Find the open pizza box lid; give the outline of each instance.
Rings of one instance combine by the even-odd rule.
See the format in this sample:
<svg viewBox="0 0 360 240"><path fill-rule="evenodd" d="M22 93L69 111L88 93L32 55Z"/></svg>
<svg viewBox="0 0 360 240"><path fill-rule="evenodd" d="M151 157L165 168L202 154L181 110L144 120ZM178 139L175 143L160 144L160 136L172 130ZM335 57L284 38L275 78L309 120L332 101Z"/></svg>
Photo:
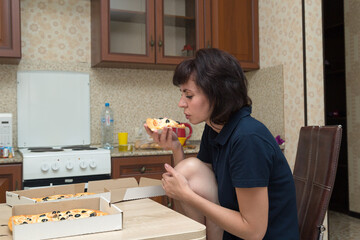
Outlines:
<svg viewBox="0 0 360 240"><path fill-rule="evenodd" d="M13 225L13 240L32 239L46 239L70 236L87 234L110 231L119 230L123 229L123 212L117 207L101 196L96 198L78 199L59 202L47 202L40 204L17 205L12 208L12 215L26 215L41 214L46 212L59 211L65 211L73 209L90 209L103 211L108 213L108 215L102 216L82 218L71 220L35 223L31 224Z"/></svg>
<svg viewBox="0 0 360 240"><path fill-rule="evenodd" d="M139 184L135 178L123 178L113 179L107 180L93 181L88 182L88 191L96 193L107 192L111 192L111 203L137 199L161 196L165 195L165 192L162 187L161 180L149 178L142 177L139 182Z"/></svg>
<svg viewBox="0 0 360 240"><path fill-rule="evenodd" d="M57 186L48 187L32 189L15 191L6 191L6 203L11 206L22 204L34 204L37 202L31 198L40 198L55 195L83 193L85 190L85 183L80 183L76 184L73 184ZM100 193L78 197L76 198L92 198L101 196L110 201L110 192L103 192ZM61 201L68 200L73 198L53 200L51 201ZM42 201L38 203L43 203Z"/></svg>

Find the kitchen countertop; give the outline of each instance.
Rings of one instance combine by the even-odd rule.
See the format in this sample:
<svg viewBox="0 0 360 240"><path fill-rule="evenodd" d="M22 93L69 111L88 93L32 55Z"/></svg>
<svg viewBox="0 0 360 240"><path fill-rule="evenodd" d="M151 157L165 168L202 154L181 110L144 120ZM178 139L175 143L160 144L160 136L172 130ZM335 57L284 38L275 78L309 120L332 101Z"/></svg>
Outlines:
<svg viewBox="0 0 360 240"><path fill-rule="evenodd" d="M119 149L118 147L114 147L114 148L111 152L111 156L114 157L124 157L139 156L158 155L171 155L172 153L172 151L170 150L156 149L136 149L132 151L125 152L119 151ZM190 148L184 147L184 153L187 154L195 154L199 152L199 145L192 145L196 148Z"/></svg>
<svg viewBox="0 0 360 240"><path fill-rule="evenodd" d="M172 151L168 150L156 149L136 149L132 151L124 152L119 151L118 147L114 147L111 152L111 157L122 157L141 156L162 155L171 155ZM0 158L0 165L3 164L22 163L22 157L19 151L16 151L14 157L12 158ZM195 148L190 148L184 147L184 153L187 154L194 154L198 153L199 149L199 143L195 142L191 143L194 147Z"/></svg>
<svg viewBox="0 0 360 240"><path fill-rule="evenodd" d="M22 157L20 153L21 152L16 151L15 154L16 155L12 158L0 158L0 165L3 164L21 163L22 163Z"/></svg>
<svg viewBox="0 0 360 240"><path fill-rule="evenodd" d="M115 239L125 239L129 240L138 239L156 239L177 240L181 239L206 240L206 228L205 226L154 201L149 199L140 199L138 200L126 201L114 204L117 206L123 211L124 215L123 229L119 231L114 231L85 235L81 235L62 238L61 239ZM12 239L12 235L7 226L9 217L11 216L11 207L5 204L0 204L0 238L5 240Z"/></svg>

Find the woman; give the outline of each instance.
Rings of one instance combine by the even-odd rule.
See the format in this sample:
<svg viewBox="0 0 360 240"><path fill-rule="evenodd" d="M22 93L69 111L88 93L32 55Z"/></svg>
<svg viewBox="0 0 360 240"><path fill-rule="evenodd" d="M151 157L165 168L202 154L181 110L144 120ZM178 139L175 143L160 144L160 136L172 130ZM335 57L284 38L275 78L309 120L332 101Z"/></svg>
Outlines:
<svg viewBox="0 0 360 240"><path fill-rule="evenodd" d="M165 128L160 134L156 131L152 132L145 124L146 130L161 147L172 150L175 162L175 168L165 164L166 171L163 175L162 184L168 196L179 201L186 215L206 225L207 229L207 239L299 239L295 190L292 173L286 160L274 138L267 128L261 123L250 116L251 110L251 101L247 94L247 82L242 69L236 59L228 53L215 49L202 49L197 52L195 57L184 61L177 66L173 78L173 84L180 87L181 97L178 106L184 109L185 116L193 124L206 123L197 157L185 159L183 150L171 128Z"/></svg>

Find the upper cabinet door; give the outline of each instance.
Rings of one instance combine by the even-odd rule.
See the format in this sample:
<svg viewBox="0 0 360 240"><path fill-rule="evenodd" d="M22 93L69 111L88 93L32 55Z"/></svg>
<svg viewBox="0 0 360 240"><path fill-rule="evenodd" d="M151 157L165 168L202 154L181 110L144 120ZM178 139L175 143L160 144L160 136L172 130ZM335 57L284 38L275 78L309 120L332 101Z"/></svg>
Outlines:
<svg viewBox="0 0 360 240"><path fill-rule="evenodd" d="M156 26L157 48L156 62L163 64L178 64L187 57L192 57L197 49L204 47L204 4L203 0L156 0Z"/></svg>
<svg viewBox="0 0 360 240"><path fill-rule="evenodd" d="M92 57L92 66L115 66L154 68L172 68L186 58L191 57L196 50L204 46L204 0L120 0L92 0L91 5Z"/></svg>
<svg viewBox="0 0 360 240"><path fill-rule="evenodd" d="M154 14L154 0L92 0L91 5L91 18L92 40L92 66L105 64L113 62L153 63L155 60L155 47Z"/></svg>
<svg viewBox="0 0 360 240"><path fill-rule="evenodd" d="M240 61L241 65L244 70L253 70L259 68L259 37L258 14L258 0L205 0L205 20L206 18L205 42L206 46L218 48L226 51L232 54Z"/></svg>
<svg viewBox="0 0 360 240"><path fill-rule="evenodd" d="M0 63L4 63L15 64L19 62L21 57L21 51L20 28L20 4L19 0L1 0L0 3Z"/></svg>

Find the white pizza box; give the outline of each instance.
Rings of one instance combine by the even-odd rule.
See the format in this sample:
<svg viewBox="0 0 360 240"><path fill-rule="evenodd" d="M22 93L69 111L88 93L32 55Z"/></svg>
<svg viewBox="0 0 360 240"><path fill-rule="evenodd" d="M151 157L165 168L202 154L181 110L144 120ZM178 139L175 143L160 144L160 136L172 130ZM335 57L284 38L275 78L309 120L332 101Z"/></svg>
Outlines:
<svg viewBox="0 0 360 240"><path fill-rule="evenodd" d="M74 184L55 186L32 189L15 191L6 191L6 203L11 206L22 204L39 204L34 200L30 198L40 198L49 196L54 195L83 193L85 190L85 183L77 183L79 184ZM80 197L76 198L92 198L101 196L110 201L110 192L104 192L91 195L87 195ZM69 200L75 198L70 198L66 199L52 200L53 201L60 201ZM43 203L42 201L38 203Z"/></svg>
<svg viewBox="0 0 360 240"><path fill-rule="evenodd" d="M56 202L46 202L42 204L37 204L17 205L12 207L12 215L27 215L40 214L55 211L63 211L80 208L98 210L109 213L109 215L76 219L60 221L35 223L31 224L13 225L13 240L32 239L46 239L70 236L87 234L110 231L121 230L123 227L123 211L101 196L96 198L78 199Z"/></svg>
<svg viewBox="0 0 360 240"><path fill-rule="evenodd" d="M131 177L132 178L122 178L106 180L90 181L88 183L88 191L96 193L109 192L111 193L111 198L110 202L113 203L130 200L153 197L161 196L165 195L165 191L163 190L161 180L143 177L140 177L139 184L135 178Z"/></svg>

